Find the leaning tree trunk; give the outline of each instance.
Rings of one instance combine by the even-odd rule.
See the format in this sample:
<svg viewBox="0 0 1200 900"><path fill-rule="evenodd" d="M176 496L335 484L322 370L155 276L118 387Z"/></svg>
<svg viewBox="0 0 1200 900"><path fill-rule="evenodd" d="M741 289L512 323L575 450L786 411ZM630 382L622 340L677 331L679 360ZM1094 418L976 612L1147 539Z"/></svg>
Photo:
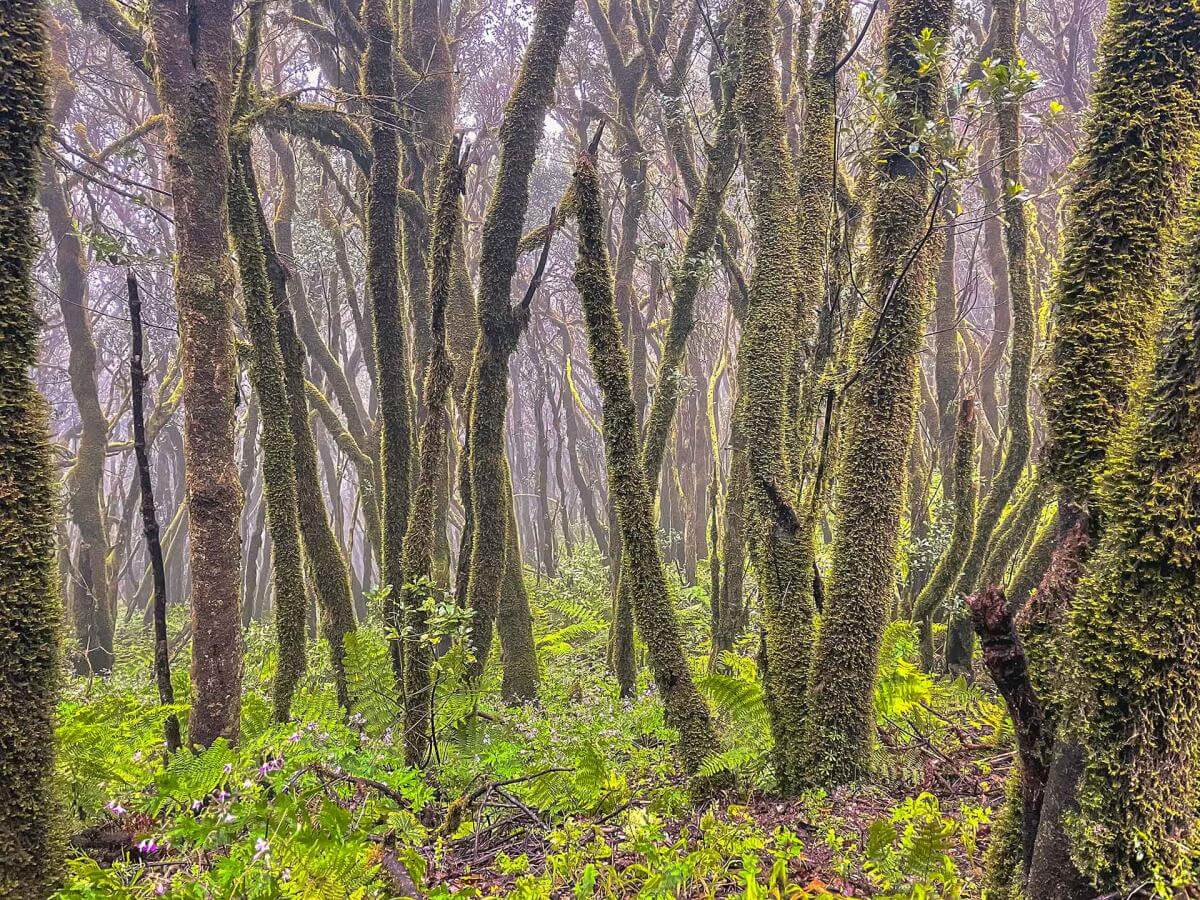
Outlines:
<svg viewBox="0 0 1200 900"><path fill-rule="evenodd" d="M285 722L289 719L292 695L306 668L306 600L297 507L293 438L290 426L290 408L282 371L283 366L277 338L277 326L258 223L257 192L254 185L248 135L230 142L233 158L229 197L230 226L237 252L248 333L250 337L250 377L260 405L262 468L267 517L274 550L272 562L277 653L277 667L273 687L273 710L276 721Z"/></svg>
<svg viewBox="0 0 1200 900"><path fill-rule="evenodd" d="M639 448L636 405L633 394L631 369L616 307L604 233L604 222L597 171L589 153L581 153L572 184L577 204L579 250L574 281L580 293L593 368L602 394L603 430L610 487L615 505L625 554L636 589L632 613L649 653L650 667L665 708L667 722L679 731L679 752L686 769L692 774L718 745L708 707L693 684L658 547L651 497Z"/></svg>
<svg viewBox="0 0 1200 900"><path fill-rule="evenodd" d="M873 218L868 263L874 297L857 324L851 357L855 363L845 401L831 578L814 662L805 745L807 749L806 777L821 785L841 784L866 775L874 722L872 694L883 627L895 586L900 514L916 404L916 370L926 315L927 287L925 245L938 205L933 195L932 149L923 144L915 155L909 149L915 138L907 129L912 120L933 121L941 107L942 59L931 64L917 49L918 37L925 33L944 41L949 33L953 0L898 0L891 4L883 51L885 76L898 101L879 138Z"/></svg>
<svg viewBox="0 0 1200 900"><path fill-rule="evenodd" d="M173 200L178 251L175 270L175 291L181 332L187 500L189 512L192 629L191 703L189 741L205 747L221 736L234 740L239 736L242 642L239 601L241 551L238 531L241 497L234 457L234 411L236 368L232 325L233 275L227 252L228 217L227 190L230 168L228 144L232 91L232 0L151 0L150 9L157 89L167 119L168 175Z"/></svg>
<svg viewBox="0 0 1200 900"><path fill-rule="evenodd" d="M574 0L540 0L532 36L505 111L499 137L500 149L497 176L483 225L477 310L480 334L471 368L468 432L469 478L473 531L466 600L473 613L470 642L473 655L472 674L481 673L490 652L503 581L506 540L503 431L508 401L508 362L527 323L533 290L514 308L510 296L521 232L529 201L529 180L543 131L545 115L553 101L559 61L574 10Z"/></svg>
<svg viewBox="0 0 1200 900"><path fill-rule="evenodd" d="M109 569L107 529L103 494L104 466L107 454L109 425L100 402L96 373L96 347L92 334L84 250L75 220L71 214L67 194L48 156L42 162L42 184L39 196L46 213L55 249L55 264L59 277L59 303L69 348L68 371L71 390L80 416L80 436L73 464L66 477L67 509L79 532L79 547L71 566L69 614L77 647L71 655L77 675L108 673L112 669L116 599Z"/></svg>
<svg viewBox="0 0 1200 900"><path fill-rule="evenodd" d="M61 872L56 824L57 802L51 781L54 770L54 715L59 661L59 609L54 560L55 493L50 462L45 405L29 375L37 360L39 323L30 282L36 248L31 209L35 198L38 147L45 123L44 85L45 45L39 0L15 0L0 5L0 34L5 35L5 51L0 56L0 631L7 636L0 674L0 745L4 751L0 770L0 896L41 898L50 895Z"/></svg>

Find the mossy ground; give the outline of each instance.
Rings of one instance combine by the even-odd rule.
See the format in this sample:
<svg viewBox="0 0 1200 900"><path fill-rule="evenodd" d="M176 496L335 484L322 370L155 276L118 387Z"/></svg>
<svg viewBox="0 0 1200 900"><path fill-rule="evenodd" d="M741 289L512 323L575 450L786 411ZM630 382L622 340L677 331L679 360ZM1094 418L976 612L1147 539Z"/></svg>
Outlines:
<svg viewBox="0 0 1200 900"><path fill-rule="evenodd" d="M527 580L543 672L540 704L506 708L499 700L500 664L494 658L475 692L462 687L452 657L444 657L438 698L438 760L426 777L404 765L400 711L392 701L386 642L378 628L364 628L347 640L354 715L346 721L338 709L323 645L297 691L292 724L271 723L270 685L275 665L270 628L255 626L249 636L241 745L163 760L158 706L143 633L121 633L118 669L108 681L71 680L60 706L59 786L71 812L70 830L91 850L74 849L62 897L287 897L502 896L701 897L724 896L978 897L990 821L1003 801L1012 734L997 699L959 682L933 681L916 671L916 638L908 625L893 625L885 635L884 666L876 698L880 740L875 777L852 788L780 800L769 765L769 731L748 645L732 662L731 675L705 676L708 616L706 586L679 588L681 626L698 683L718 714L724 750L710 765L733 768L739 784L705 807L694 806L646 672L633 699L623 702L603 668L609 604L606 573L594 549L564 556L557 580ZM177 696L187 697L186 671L177 671ZM461 628L434 614L430 628ZM449 834L443 828L451 810L462 816Z"/></svg>

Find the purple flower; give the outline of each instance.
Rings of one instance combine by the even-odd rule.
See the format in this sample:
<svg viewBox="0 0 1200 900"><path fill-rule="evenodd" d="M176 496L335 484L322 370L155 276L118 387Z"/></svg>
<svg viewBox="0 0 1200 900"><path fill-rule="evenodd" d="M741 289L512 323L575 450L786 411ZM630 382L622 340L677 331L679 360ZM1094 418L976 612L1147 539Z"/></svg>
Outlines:
<svg viewBox="0 0 1200 900"><path fill-rule="evenodd" d="M120 804L115 801L111 801L106 805L105 809L114 816L119 817L125 814L126 810Z"/></svg>
<svg viewBox="0 0 1200 900"><path fill-rule="evenodd" d="M269 842L264 838L261 837L256 840L255 848L255 852L253 856L252 861L256 862L269 855L270 847Z"/></svg>
<svg viewBox="0 0 1200 900"><path fill-rule="evenodd" d="M137 849L142 856L149 856L157 854L162 848L151 838L145 838L137 844Z"/></svg>

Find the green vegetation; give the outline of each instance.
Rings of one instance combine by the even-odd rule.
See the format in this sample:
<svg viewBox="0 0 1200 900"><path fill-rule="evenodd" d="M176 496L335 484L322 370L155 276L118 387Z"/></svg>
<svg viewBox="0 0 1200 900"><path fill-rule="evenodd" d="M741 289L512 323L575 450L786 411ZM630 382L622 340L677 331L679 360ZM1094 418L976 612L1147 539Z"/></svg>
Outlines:
<svg viewBox="0 0 1200 900"><path fill-rule="evenodd" d="M342 717L322 653L299 685L290 725L272 721L270 687L276 657L271 629L255 626L249 635L241 743L165 758L161 748L162 709L149 673L147 642L139 629L118 635L118 670L107 682L69 687L60 705L58 780L77 836L61 897L510 896L540 898L565 889L603 897L705 895L823 897L864 894L900 898L977 896L990 811L1002 800L1009 730L997 702L975 689L936 682L918 672L916 634L903 623L887 629L874 709L890 754L879 782L852 795L805 793L784 805L762 792L773 790L763 698L752 667L738 661L726 675L699 676L696 682L718 713L727 742L701 771L736 773L739 786L703 812L693 808L658 700L645 689L623 702L604 676L604 644L610 606L606 578L594 550L582 548L564 557L558 579L530 581L537 646L544 662L541 706L507 707L500 702L498 660L472 683L460 654L438 660L435 716L440 778L434 783L404 764L398 705L391 696L386 635L376 626L361 628L347 639L347 663L355 714ZM700 597L677 586L685 646L700 665L708 617ZM427 620L431 636L465 637L463 616L436 605ZM186 673L177 674L177 695L187 696Z"/></svg>

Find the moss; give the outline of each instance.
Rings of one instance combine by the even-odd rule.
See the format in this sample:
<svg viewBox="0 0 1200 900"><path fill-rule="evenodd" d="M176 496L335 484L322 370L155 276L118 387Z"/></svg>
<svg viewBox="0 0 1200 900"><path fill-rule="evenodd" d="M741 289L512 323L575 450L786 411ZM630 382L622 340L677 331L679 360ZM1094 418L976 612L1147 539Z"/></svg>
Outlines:
<svg viewBox="0 0 1200 900"><path fill-rule="evenodd" d="M852 373L844 401L831 576L815 656L805 737L806 777L823 786L857 779L867 772L874 720L872 695L882 632L896 581L900 513L915 412L917 355L923 338L929 280L922 259L922 237L928 232L932 181L928 147L913 155L908 122L935 120L942 99L942 65L932 64L918 52L917 39L923 32L944 41L949 33L952 5L948 0L900 0L891 4L883 49L885 78L898 99L880 129L867 269L874 295L858 321L851 350Z"/></svg>
<svg viewBox="0 0 1200 900"><path fill-rule="evenodd" d="M935 663L932 629L933 616L957 575L974 533L977 489L977 466L976 459L977 429L974 397L967 397L961 401L956 421L953 479L954 515L950 539L945 550L938 559L933 572L914 602L912 619L920 624L921 662L926 671L932 671Z"/></svg>
<svg viewBox="0 0 1200 900"><path fill-rule="evenodd" d="M388 0L366 0L363 7L363 25L368 39L362 65L363 90L371 113L369 136L372 152L366 211L367 290L374 323L382 438L383 582L391 587L384 611L386 626L392 631L391 658L398 685L404 684L403 650L399 635L401 623L400 594L406 581L403 566L403 542L409 516L412 430L412 391L405 321L402 312L397 229L399 157L397 142L397 112L394 101L392 12Z"/></svg>
<svg viewBox="0 0 1200 900"><path fill-rule="evenodd" d="M651 671L664 704L667 722L679 731L679 752L685 768L693 773L718 744L709 711L692 680L659 551L649 487L639 451L637 422L630 364L617 313L605 239L605 226L595 162L585 153L580 155L573 181L578 207L579 250L574 280L581 297L592 365L602 394L603 433L610 488L620 528L624 556L628 559L635 589L633 615L648 650Z"/></svg>
<svg viewBox="0 0 1200 900"><path fill-rule="evenodd" d="M61 871L61 848L55 822L58 807L51 781L54 769L53 717L58 685L60 612L54 557L55 493L50 462L45 405L29 377L37 361L39 323L31 287L31 272L36 250L32 217L38 148L45 121L44 84L45 42L41 24L42 4L33 0L15 0L0 6L0 34L6 51L0 55L0 630L7 636L0 676L0 747L4 747L0 771L0 896L32 899L49 896Z"/></svg>
<svg viewBox="0 0 1200 900"><path fill-rule="evenodd" d="M574 10L574 0L539 0L533 32L505 111L499 135L499 165L483 225L477 310L480 334L469 378L468 460L473 530L466 600L475 614L470 635L476 673L481 671L488 657L502 589L507 530L504 496L503 430L508 401L508 361L528 320L528 306L513 307L510 295L524 219L529 205L529 180L542 134L546 112L552 102L560 57Z"/></svg>
<svg viewBox="0 0 1200 900"><path fill-rule="evenodd" d="M1080 506L1092 499L1094 482L1127 402L1129 390L1144 362L1164 292L1165 239L1183 199L1196 151L1196 68L1200 39L1200 16L1191 0L1117 0L1111 3L1099 51L1100 61L1083 145L1075 165L1075 180L1056 291L1051 371L1044 391L1050 432L1049 460L1055 477Z"/></svg>
<svg viewBox="0 0 1200 900"><path fill-rule="evenodd" d="M1069 824L1076 863L1099 887L1127 891L1149 879L1176 885L1195 884L1197 824L1200 820L1200 606L1200 441L1200 222L1193 211L1185 281L1180 298L1169 311L1150 378L1114 442L1097 492L1103 524L1101 536L1068 615L1067 626L1078 677L1078 712L1070 717L1083 748L1084 768L1078 795L1079 812Z"/></svg>
<svg viewBox="0 0 1200 900"><path fill-rule="evenodd" d="M525 584L520 540L510 471L506 463L504 471L506 519L507 524L503 582L498 610L497 627L501 647L502 669L501 697L506 703L520 703L537 699L538 665L533 635L532 613Z"/></svg>
<svg viewBox="0 0 1200 900"><path fill-rule="evenodd" d="M1048 488L1043 480L1035 473L1016 494L994 535L978 583L981 590L991 586L1003 586L1006 580L1005 575L1020 562L1022 549L1028 544L1046 507Z"/></svg>
<svg viewBox="0 0 1200 900"><path fill-rule="evenodd" d="M249 138L241 138L231 142L233 161L229 194L230 228L238 258L248 333L251 340L250 375L261 413L262 466L268 525L273 546L272 567L275 599L274 603L278 660L273 690L274 717L279 721L288 721L293 691L306 669L306 606L297 505L294 442L290 422L290 406L283 375L283 364L278 342L276 319L258 222L257 191L251 187Z"/></svg>
<svg viewBox="0 0 1200 900"><path fill-rule="evenodd" d="M766 638L766 693L772 725L776 776L785 792L799 787L802 730L813 633L814 604L812 590L814 552L811 519L791 507L794 474L788 454L791 437L790 397L799 389L794 381L780 374L792 372L798 350L809 338L815 315L814 286L808 283L805 294L798 293L799 252L795 174L786 145L785 124L771 32L776 9L772 0L749 0L741 5L737 108L742 124L756 238L755 268L749 284L747 308L738 350L739 432L747 455L751 545L764 605Z"/></svg>
<svg viewBox="0 0 1200 900"><path fill-rule="evenodd" d="M985 874L984 891L988 900L1021 900L1024 863L1024 850L1022 840L1022 817L1021 772L1015 769L1006 778L1003 804L992 823L984 863Z"/></svg>
<svg viewBox="0 0 1200 900"><path fill-rule="evenodd" d="M1042 580L1049 566L1052 553L1057 542L1058 530L1057 509L1054 514L1039 524L1028 547L1015 569L1009 583L1008 598L1015 614L1024 608Z"/></svg>
<svg viewBox="0 0 1200 900"><path fill-rule="evenodd" d="M433 577L434 523L438 506L438 491L446 465L449 393L453 377L453 368L446 342L446 308L451 290L454 243L461 225L461 194L465 184L465 172L459 163L460 139L456 139L447 146L442 162L433 211L433 237L430 253L432 276L430 303L430 336L423 391L425 418L421 426L417 477L404 546L404 569L409 580L404 587L405 663L405 753L408 764L418 766L424 764L429 743L430 675L433 654L426 638L427 616L423 606L427 591L420 585Z"/></svg>

